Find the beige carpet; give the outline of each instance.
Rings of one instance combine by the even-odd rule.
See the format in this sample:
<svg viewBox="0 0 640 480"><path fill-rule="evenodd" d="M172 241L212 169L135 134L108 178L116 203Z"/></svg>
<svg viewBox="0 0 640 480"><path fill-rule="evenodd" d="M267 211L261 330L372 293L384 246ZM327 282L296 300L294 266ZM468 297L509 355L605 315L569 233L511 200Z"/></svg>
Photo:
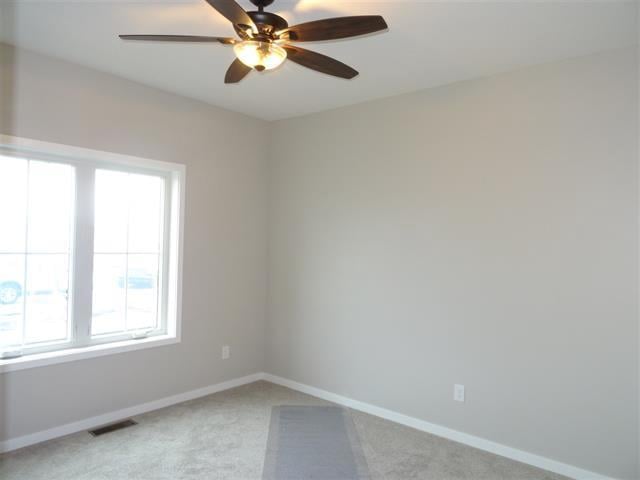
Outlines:
<svg viewBox="0 0 640 480"><path fill-rule="evenodd" d="M261 479L272 405L328 405L325 401L265 382L258 382L136 417L139 425L95 438L84 432L29 447L0 456L0 479L5 480L170 480L214 480L219 479L240 480ZM372 479L479 480L559 480L563 477L362 413L351 411Z"/></svg>

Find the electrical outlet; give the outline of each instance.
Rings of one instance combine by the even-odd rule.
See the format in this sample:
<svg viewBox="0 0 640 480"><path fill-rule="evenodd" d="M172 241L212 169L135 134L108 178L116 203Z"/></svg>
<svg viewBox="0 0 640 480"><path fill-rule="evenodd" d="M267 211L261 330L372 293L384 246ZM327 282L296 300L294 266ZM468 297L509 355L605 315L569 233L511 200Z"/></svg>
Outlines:
<svg viewBox="0 0 640 480"><path fill-rule="evenodd" d="M465 400L465 389L464 385L455 384L454 387L454 400L460 402L464 402Z"/></svg>
<svg viewBox="0 0 640 480"><path fill-rule="evenodd" d="M231 347L226 345L222 347L222 359L225 360L229 359L231 355Z"/></svg>

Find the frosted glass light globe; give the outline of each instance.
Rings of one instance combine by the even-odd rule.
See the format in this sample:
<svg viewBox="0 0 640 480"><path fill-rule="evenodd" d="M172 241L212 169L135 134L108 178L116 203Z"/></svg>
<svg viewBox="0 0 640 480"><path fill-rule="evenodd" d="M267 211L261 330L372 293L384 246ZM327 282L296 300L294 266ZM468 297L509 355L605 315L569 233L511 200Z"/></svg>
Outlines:
<svg viewBox="0 0 640 480"><path fill-rule="evenodd" d="M267 42L263 42L252 40L247 40L234 45L234 51L238 59L244 64L249 67L254 68L259 71L275 69L282 64L287 57L287 53L285 49L275 44Z"/></svg>

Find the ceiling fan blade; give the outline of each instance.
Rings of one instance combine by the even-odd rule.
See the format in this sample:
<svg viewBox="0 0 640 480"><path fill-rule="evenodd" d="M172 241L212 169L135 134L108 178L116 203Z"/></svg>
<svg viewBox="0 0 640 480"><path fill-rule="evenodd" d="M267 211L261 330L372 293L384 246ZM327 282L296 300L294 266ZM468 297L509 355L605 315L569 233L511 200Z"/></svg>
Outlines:
<svg viewBox="0 0 640 480"><path fill-rule="evenodd" d="M352 37L371 33L387 29L388 27L382 16L350 16L344 17L332 18L310 22L292 26L276 33L281 34L288 34L289 40L298 42L332 40Z"/></svg>
<svg viewBox="0 0 640 480"><path fill-rule="evenodd" d="M347 79L352 79L360 73L347 65L332 58L315 52L285 44L283 47L287 52L287 58L292 61L308 68L330 75Z"/></svg>
<svg viewBox="0 0 640 480"><path fill-rule="evenodd" d="M226 73L225 78L225 83L227 84L240 82L252 69L244 64L237 58L230 66Z"/></svg>
<svg viewBox="0 0 640 480"><path fill-rule="evenodd" d="M254 29L256 29L254 22L242 7L234 0L206 0L209 5L210 5L233 24L236 25L246 25Z"/></svg>
<svg viewBox="0 0 640 480"><path fill-rule="evenodd" d="M225 44L232 44L236 42L234 38L224 37L198 36L185 35L119 35L120 38L126 40L162 41L177 42L217 42Z"/></svg>

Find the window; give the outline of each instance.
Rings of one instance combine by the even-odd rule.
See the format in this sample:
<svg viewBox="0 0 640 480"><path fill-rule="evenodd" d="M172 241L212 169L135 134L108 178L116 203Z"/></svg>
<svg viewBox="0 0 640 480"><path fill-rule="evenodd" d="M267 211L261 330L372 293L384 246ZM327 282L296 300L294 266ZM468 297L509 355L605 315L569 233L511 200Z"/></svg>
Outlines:
<svg viewBox="0 0 640 480"><path fill-rule="evenodd" d="M74 170L71 166L14 158L2 158L0 166L0 202L6 213L0 221L3 227L0 236L0 344L11 347L68 341L70 337L70 319L69 296L74 206Z"/></svg>
<svg viewBox="0 0 640 480"><path fill-rule="evenodd" d="M162 280L163 210L163 179L159 177L104 170L97 170L95 180L95 232L94 236L93 273L92 336L143 330L154 330L160 326L158 315L161 311L159 288Z"/></svg>
<svg viewBox="0 0 640 480"><path fill-rule="evenodd" d="M0 144L0 202L3 212L0 222L0 357L5 359L82 348L155 337L176 338L178 333L180 224L183 166L75 149L67 156L60 156L61 145L50 155L46 152L26 152ZM77 158L78 153L83 153L90 158Z"/></svg>

